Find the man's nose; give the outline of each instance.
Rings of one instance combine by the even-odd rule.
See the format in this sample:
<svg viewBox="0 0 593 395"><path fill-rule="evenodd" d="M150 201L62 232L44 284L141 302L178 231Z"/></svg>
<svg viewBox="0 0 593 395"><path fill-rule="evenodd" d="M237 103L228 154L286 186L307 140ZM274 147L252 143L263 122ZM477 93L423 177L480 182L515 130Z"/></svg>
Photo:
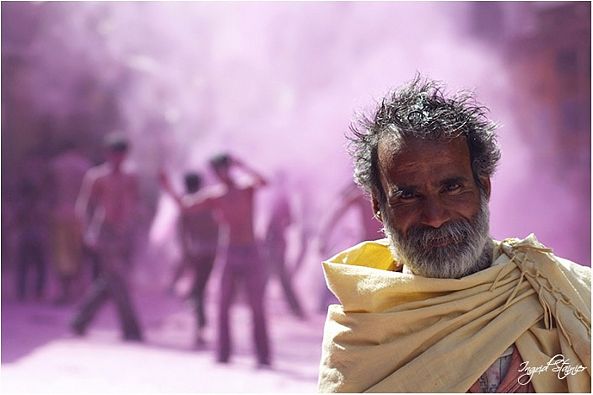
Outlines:
<svg viewBox="0 0 593 395"><path fill-rule="evenodd" d="M437 198L429 197L424 200L423 205L422 216L422 220L421 218L423 224L434 228L439 228L443 224L450 220L450 215L449 211L441 201Z"/></svg>

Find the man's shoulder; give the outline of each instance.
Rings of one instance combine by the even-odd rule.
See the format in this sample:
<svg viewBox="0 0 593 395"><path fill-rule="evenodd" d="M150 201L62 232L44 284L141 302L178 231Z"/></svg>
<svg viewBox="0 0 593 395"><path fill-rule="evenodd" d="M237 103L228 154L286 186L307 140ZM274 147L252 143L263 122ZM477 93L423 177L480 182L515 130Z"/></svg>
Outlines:
<svg viewBox="0 0 593 395"><path fill-rule="evenodd" d="M236 189L242 192L247 193L251 193L260 187L256 183L251 180L239 180L236 185Z"/></svg>
<svg viewBox="0 0 593 395"><path fill-rule="evenodd" d="M204 196L208 198L218 198L222 197L227 194L228 190L228 188L221 184L217 184L219 185L213 185L206 187L201 191L200 191L202 196Z"/></svg>
<svg viewBox="0 0 593 395"><path fill-rule="evenodd" d="M536 234L531 233L527 237L523 238L509 238L505 239L501 242L496 242L505 245L513 249L531 249L538 250L543 253L545 253L552 257L564 266L569 267L576 267L583 268L583 270L590 271L590 267L575 262L563 257L559 256L555 254L553 249L539 241L535 235Z"/></svg>
<svg viewBox="0 0 593 395"><path fill-rule="evenodd" d="M559 256L554 253L553 249L546 246L539 241L533 233L523 239L515 238L511 238L505 239L502 243L503 247L510 248L514 250L529 249L540 252L539 256L544 257L557 264L567 277L578 281L590 289L591 269L590 267L574 262L566 258Z"/></svg>
<svg viewBox="0 0 593 395"><path fill-rule="evenodd" d="M590 290L591 286L591 268L574 262L568 259L560 257L554 255L554 257L558 263L561 269L571 280L579 283L585 288Z"/></svg>
<svg viewBox="0 0 593 395"><path fill-rule="evenodd" d="M223 185L212 185L203 188L199 191L195 193L191 194L184 195L183 200L188 204L198 204L206 202L210 202L222 199L227 195L228 189Z"/></svg>
<svg viewBox="0 0 593 395"><path fill-rule="evenodd" d="M109 171L109 170L106 164L99 164L101 165L94 166L87 170L85 177L86 178L93 181L103 178L108 175Z"/></svg>
<svg viewBox="0 0 593 395"><path fill-rule="evenodd" d="M181 197L185 205L194 205L202 203L207 200L213 198L219 194L215 191L209 189L211 188L206 188L194 193L185 194Z"/></svg>

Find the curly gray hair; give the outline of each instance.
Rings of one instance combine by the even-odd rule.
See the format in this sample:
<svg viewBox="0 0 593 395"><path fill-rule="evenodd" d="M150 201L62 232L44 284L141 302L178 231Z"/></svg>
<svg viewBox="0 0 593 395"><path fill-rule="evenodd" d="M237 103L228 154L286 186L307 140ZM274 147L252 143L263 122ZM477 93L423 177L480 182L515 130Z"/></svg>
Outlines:
<svg viewBox="0 0 593 395"><path fill-rule="evenodd" d="M351 136L346 136L349 141L348 150L354 161L354 181L368 193L376 192L381 203L386 197L379 178L378 161L378 144L380 139L386 136L393 136L399 139L416 138L435 140L444 140L462 136L466 137L470 154L472 171L478 187L484 189L478 177L485 176L490 177L494 172L501 155L496 139L496 124L486 117L487 108L476 102L472 93L463 91L451 96L445 94L441 83L418 76L397 90L388 94L382 101L371 118L363 115L350 126Z"/></svg>

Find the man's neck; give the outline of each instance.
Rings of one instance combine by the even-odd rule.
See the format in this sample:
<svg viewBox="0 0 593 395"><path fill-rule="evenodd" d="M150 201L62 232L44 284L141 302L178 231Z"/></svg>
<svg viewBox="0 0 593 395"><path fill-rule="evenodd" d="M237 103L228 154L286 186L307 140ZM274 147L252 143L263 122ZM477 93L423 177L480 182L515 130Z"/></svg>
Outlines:
<svg viewBox="0 0 593 395"><path fill-rule="evenodd" d="M121 164L117 165L112 163L108 163L107 165L111 174L119 174L123 173L123 165Z"/></svg>

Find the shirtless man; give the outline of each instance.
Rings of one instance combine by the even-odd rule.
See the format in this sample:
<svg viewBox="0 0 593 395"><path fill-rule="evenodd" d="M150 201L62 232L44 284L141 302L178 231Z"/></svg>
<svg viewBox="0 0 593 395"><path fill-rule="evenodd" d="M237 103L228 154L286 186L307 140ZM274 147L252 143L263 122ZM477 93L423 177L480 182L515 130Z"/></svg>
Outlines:
<svg viewBox="0 0 593 395"><path fill-rule="evenodd" d="M323 227L320 233L321 237L319 251L322 256L330 256L336 254L335 245L332 247L329 242L336 227L347 212L354 209L358 212L359 236L359 241L370 240L375 240L383 237L382 228L382 224L375 218L370 201L355 183L351 183L341 192L340 201ZM329 289L323 283L320 289L320 293L318 307L318 311L325 312L329 305L336 302L335 298Z"/></svg>
<svg viewBox="0 0 593 395"><path fill-rule="evenodd" d="M228 234L226 261L221 278L220 293L219 297L217 362L228 363L231 352L231 342L229 322L229 313L234 295L240 285L244 286L249 305L252 311L253 330L258 362L258 366L270 366L269 343L263 297L265 286L265 268L256 244L254 229L254 196L257 189L266 185L267 181L260 175L237 159L227 155L218 155L210 161L211 167L222 184L219 190L211 192L200 200L183 206L186 211L209 209L217 213L217 218L226 226ZM230 173L232 168L242 170L253 178L252 182L246 185L238 185Z"/></svg>
<svg viewBox="0 0 593 395"><path fill-rule="evenodd" d="M292 313L299 318L304 319L305 315L292 283L292 272L287 265L286 258L288 229L293 222L293 215L289 198L287 195L287 187L284 173L280 173L277 178L275 195L269 208L271 215L265 236L265 247L269 273L268 277L276 276L280 282L286 300ZM296 259L302 260L302 256Z"/></svg>
<svg viewBox="0 0 593 395"><path fill-rule="evenodd" d="M179 221L179 240L182 251L182 259L174 274L171 284L171 288L187 270L193 274L193 283L191 294L194 304L197 326L195 342L196 347L202 347L204 343L202 332L206 325L206 318L204 306L205 298L205 289L215 262L219 235L219 226L211 209L207 208L197 209L192 207L192 203L201 201L203 194L201 190L202 179L199 174L191 172L185 174L184 179L187 194L181 197L172 192L172 195L182 210ZM173 192L170 184L163 172L161 176L166 191ZM184 207L191 208L184 211Z"/></svg>
<svg viewBox="0 0 593 395"><path fill-rule="evenodd" d="M128 277L131 267L131 258L133 242L135 214L138 206L138 177L123 166L129 147L128 141L122 135L112 134L105 139L107 162L91 169L86 173L76 206L77 212L85 230L85 241L90 248L95 250L99 259L100 272L90 292L82 303L72 322L72 330L79 335L84 334L89 324L108 298L112 298L117 308L124 340L141 341L142 337L136 314L132 306L128 289Z"/></svg>
<svg viewBox="0 0 593 395"><path fill-rule="evenodd" d="M382 224L374 217L372 209L371 202L353 182L342 193L342 198L340 203L327 222L321 234L323 238L321 244L320 250L323 255L335 253L337 251L329 251L327 243L335 227L348 210L355 209L359 212L359 222L361 231L360 237L360 241L369 240L375 240L383 237L382 228Z"/></svg>

